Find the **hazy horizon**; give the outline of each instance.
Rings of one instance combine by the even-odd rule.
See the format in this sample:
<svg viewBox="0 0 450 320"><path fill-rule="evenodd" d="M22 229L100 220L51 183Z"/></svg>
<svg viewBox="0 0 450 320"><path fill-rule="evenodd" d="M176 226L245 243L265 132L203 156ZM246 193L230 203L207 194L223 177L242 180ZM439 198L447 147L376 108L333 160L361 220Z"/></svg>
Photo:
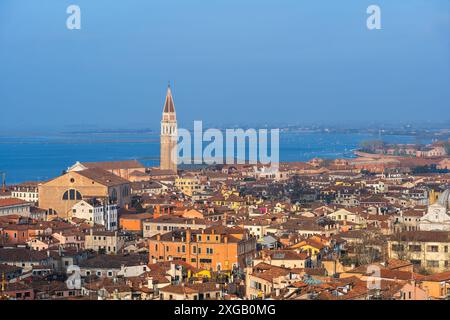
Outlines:
<svg viewBox="0 0 450 320"><path fill-rule="evenodd" d="M211 1L153 0L106 1L68 0L2 0L0 6L0 103L3 132L43 130L52 132L85 129L129 128L158 128L168 81L172 83L175 105L180 126L189 127L194 120L202 120L207 124L269 124L363 125L373 123L448 123L450 94L450 2L446 0L375 1L381 8L382 30L368 30L366 26L366 9L373 1L349 0L344 3L330 0L316 1L283 0ZM81 30L67 30L66 25L66 9L72 3L81 7Z"/></svg>

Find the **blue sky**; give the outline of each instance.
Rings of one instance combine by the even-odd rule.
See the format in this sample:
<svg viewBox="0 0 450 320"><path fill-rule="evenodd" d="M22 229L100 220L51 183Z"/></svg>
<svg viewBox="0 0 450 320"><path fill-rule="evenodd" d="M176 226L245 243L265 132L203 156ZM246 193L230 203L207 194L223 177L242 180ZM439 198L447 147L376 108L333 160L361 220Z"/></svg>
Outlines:
<svg viewBox="0 0 450 320"><path fill-rule="evenodd" d="M213 124L351 123L411 121L415 122L449 120L450 82L450 1L446 0L344 0L126 0L0 0L0 118L4 119L1 130L53 129L66 130L89 128L129 128L158 127L168 80L175 82L173 92L180 125L189 127L194 119ZM366 9L371 3L381 6L382 30L369 31L366 27ZM67 30L66 25L66 9L72 3L81 7L81 30Z"/></svg>

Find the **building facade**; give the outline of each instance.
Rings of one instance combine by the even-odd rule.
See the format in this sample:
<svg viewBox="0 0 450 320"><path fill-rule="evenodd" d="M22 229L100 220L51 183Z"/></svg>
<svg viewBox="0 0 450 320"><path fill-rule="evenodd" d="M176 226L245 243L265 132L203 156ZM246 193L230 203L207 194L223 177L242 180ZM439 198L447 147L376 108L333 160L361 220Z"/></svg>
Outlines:
<svg viewBox="0 0 450 320"><path fill-rule="evenodd" d="M123 248L125 241L123 237L116 232L104 231L94 231L91 229L89 234L85 236L85 242L84 247L88 250L93 250L97 252L102 252L106 254L117 254Z"/></svg>
<svg viewBox="0 0 450 320"><path fill-rule="evenodd" d="M40 185L39 188L39 207L48 211L48 218L57 217L68 218L72 211L73 206L80 201L89 198L102 198L107 199L111 203L117 204L120 207L126 207L130 204L131 198L131 191L130 182L120 177L105 170L97 168L93 168L80 171L72 171Z"/></svg>
<svg viewBox="0 0 450 320"><path fill-rule="evenodd" d="M106 199L100 199L91 198L93 199L82 200L74 205L72 208L72 211L70 215L71 218L77 218L86 220L92 225L97 224L105 226L106 230L111 231L117 230L118 226L118 209L117 205L109 203Z"/></svg>
<svg viewBox="0 0 450 320"><path fill-rule="evenodd" d="M34 203L35 205L38 201L38 186L39 182L26 182L28 183L24 183L17 185L13 186L11 191L11 195L13 198L17 198L25 201Z"/></svg>
<svg viewBox="0 0 450 320"><path fill-rule="evenodd" d="M7 198L5 199L0 199L0 216L11 215L18 215L28 217L30 216L30 213L31 203L20 199L14 198Z"/></svg>
<svg viewBox="0 0 450 320"><path fill-rule="evenodd" d="M442 272L448 270L450 266L450 233L443 231L407 231L392 236L390 240L388 240L388 257L394 259L407 260L414 264L416 267L425 269L431 272Z"/></svg>
<svg viewBox="0 0 450 320"><path fill-rule="evenodd" d="M239 267L242 269L251 264L256 251L256 239L250 236L246 230L239 228L229 228L217 226L201 230L179 230L170 232L163 235L158 234L149 239L149 257L151 263L166 261L179 260L184 261L197 268L215 271L229 271Z"/></svg>

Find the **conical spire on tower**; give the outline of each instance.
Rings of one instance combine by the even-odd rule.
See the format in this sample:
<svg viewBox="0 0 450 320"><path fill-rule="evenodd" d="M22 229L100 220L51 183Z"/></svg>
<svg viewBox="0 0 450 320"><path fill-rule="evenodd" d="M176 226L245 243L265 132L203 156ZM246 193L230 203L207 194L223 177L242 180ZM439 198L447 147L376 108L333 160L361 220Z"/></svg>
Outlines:
<svg viewBox="0 0 450 320"><path fill-rule="evenodd" d="M165 100L164 106L163 113L175 113L175 109L172 95L171 90L170 83L169 83Z"/></svg>

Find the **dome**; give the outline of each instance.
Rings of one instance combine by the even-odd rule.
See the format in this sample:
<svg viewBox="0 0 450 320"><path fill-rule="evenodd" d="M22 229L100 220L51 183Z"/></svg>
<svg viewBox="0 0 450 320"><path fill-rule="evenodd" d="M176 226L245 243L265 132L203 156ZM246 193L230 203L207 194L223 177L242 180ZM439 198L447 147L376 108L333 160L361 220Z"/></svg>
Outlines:
<svg viewBox="0 0 450 320"><path fill-rule="evenodd" d="M437 201L437 203L446 208L447 210L450 209L450 189L446 189L442 194L441 193Z"/></svg>

